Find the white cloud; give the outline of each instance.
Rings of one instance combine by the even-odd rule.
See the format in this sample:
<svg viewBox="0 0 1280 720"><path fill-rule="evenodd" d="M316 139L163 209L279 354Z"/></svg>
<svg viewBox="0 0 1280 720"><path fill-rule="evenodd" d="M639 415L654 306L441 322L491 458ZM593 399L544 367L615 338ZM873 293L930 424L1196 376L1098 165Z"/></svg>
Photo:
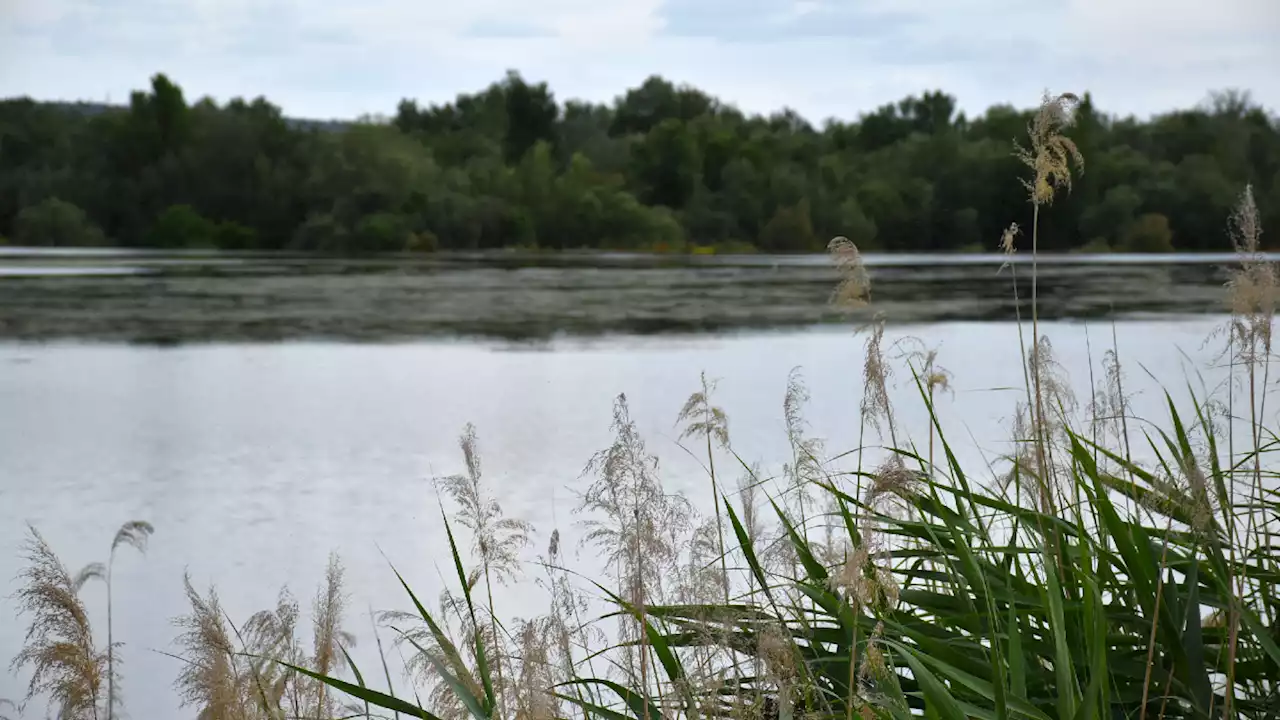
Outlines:
<svg viewBox="0 0 1280 720"><path fill-rule="evenodd" d="M265 95L295 116L352 117L367 112L391 113L401 96L436 102L482 88L509 68L550 84L558 96L608 100L655 73L693 84L754 112L790 106L815 120L831 115L848 117L928 88L950 91L970 113L1000 101L1029 106L1043 89L1092 91L1103 110L1143 114L1194 104L1214 88L1247 88L1263 103L1280 110L1280 52L1273 40L1280 30L1280 5L1271 0L1067 0L1051 3L986 0L867 0L855 3L832 0L516 0L218 0L0 0L0 96L26 94L41 98L124 99L156 72L166 72L192 96Z"/></svg>

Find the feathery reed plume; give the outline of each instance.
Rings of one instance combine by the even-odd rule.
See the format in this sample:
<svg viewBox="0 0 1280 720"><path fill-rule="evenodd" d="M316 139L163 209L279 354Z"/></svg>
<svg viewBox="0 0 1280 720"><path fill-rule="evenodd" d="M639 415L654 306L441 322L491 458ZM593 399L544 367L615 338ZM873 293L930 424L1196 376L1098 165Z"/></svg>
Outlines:
<svg viewBox="0 0 1280 720"><path fill-rule="evenodd" d="M761 628L757 636L756 656L761 660L770 679L782 685L788 684L798 677L796 652L791 638L785 628L777 624L767 624Z"/></svg>
<svg viewBox="0 0 1280 720"><path fill-rule="evenodd" d="M24 707L6 698L0 698L0 720L16 720L23 714ZM6 708L16 714L10 715L3 712Z"/></svg>
<svg viewBox="0 0 1280 720"><path fill-rule="evenodd" d="M459 523L472 532L473 550L479 557L485 583L490 615L495 625L491 633L495 639L499 636L492 589L494 582L505 583L514 579L520 572L519 552L527 545L533 529L532 524L513 518L506 518L500 505L484 484L475 426L468 423L459 439L467 470L465 474L458 474L439 479L438 484L458 506L457 518ZM498 685L503 687L505 659L499 653L494 660ZM506 714L505 700L500 708Z"/></svg>
<svg viewBox="0 0 1280 720"><path fill-rule="evenodd" d="M723 586L723 600L728 603L730 592L721 509L720 504L721 500L716 476L712 441L724 448L729 447L728 418L722 409L711 404L710 397L718 381L708 380L705 371L700 374L701 390L691 394L679 413L676 424L685 423L679 439L700 438L704 440L715 510L715 528L721 567L720 579Z"/></svg>
<svg viewBox="0 0 1280 720"><path fill-rule="evenodd" d="M1252 475L1249 488L1251 508L1261 505L1265 492L1261 459L1263 451L1262 426L1269 384L1273 321L1276 308L1278 280L1275 264L1266 260L1261 247L1262 227L1251 184L1246 186L1228 220L1228 234L1239 259L1240 267L1232 273L1228 285L1231 318L1227 352L1232 355L1232 367L1243 367L1248 393ZM1228 628L1229 642L1228 655L1234 664L1228 674L1224 708L1224 718L1232 707L1235 682L1235 662L1239 627L1239 599L1235 598L1229 609ZM1253 537L1257 528L1257 512L1251 509L1246 516L1244 536L1232 544L1232 549ZM1244 596L1245 588L1243 577L1237 577L1237 595Z"/></svg>
<svg viewBox="0 0 1280 720"><path fill-rule="evenodd" d="M743 469L737 480L738 516L746 541L742 548L756 549L757 561L767 568L781 555L768 542L769 528L765 525L760 506L761 485L767 480L763 477L758 461ZM753 606L759 593L767 592L767 588L761 586L753 573L746 573L747 585L744 601ZM762 669L760 656L756 653L748 653L752 677L760 677ZM758 704L763 699L757 696L748 701L748 706L738 709L745 711L759 711ZM757 549L762 547L767 549L762 553Z"/></svg>
<svg viewBox="0 0 1280 720"><path fill-rule="evenodd" d="M873 474L872 481L865 489L862 500L863 504L876 512L895 517L918 495L920 486L924 479L919 472L907 469L901 455L896 454L889 457Z"/></svg>
<svg viewBox="0 0 1280 720"><path fill-rule="evenodd" d="M505 517L501 506L490 492L483 478L476 428L468 422L459 439L467 469L465 474L457 474L438 479L437 484L458 506L456 516L457 522L471 532L473 544L472 549L480 561L488 584L492 582L504 584L513 580L520 574L520 552L529 544L529 536L533 531L532 525L522 520Z"/></svg>
<svg viewBox="0 0 1280 720"><path fill-rule="evenodd" d="M870 303L870 294L871 288L869 276L859 250L853 242L841 235L832 239L828 245L828 251L837 268L841 278L830 299L830 303L838 308L849 310L860 308Z"/></svg>
<svg viewBox="0 0 1280 720"><path fill-rule="evenodd" d="M883 313L876 313L866 328L868 334L864 344L863 379L863 395L860 404L860 417L858 467L859 488L862 482L866 427L871 426L883 441L886 431L893 448L899 448L896 425L888 390L892 368L885 359L883 345L886 322ZM828 250L841 272L842 280L832 297L833 304L847 308L861 307L872 302L870 281L857 248L845 238L837 237L829 245ZM871 536L865 535L859 548L844 548L842 553L837 550L832 526L828 524L828 536L822 550L828 564L842 568L835 579L837 586L841 575L846 575L851 567L861 568L870 562L865 553ZM924 380L928 385L930 402L936 389L949 387L950 375L945 369L934 369L935 350L921 351L919 359L927 366ZM833 516L841 510L841 501L832 493L828 498ZM934 429L930 423L929 462L932 467ZM888 463L901 465L901 458L893 454ZM850 678L850 694L854 692Z"/></svg>
<svg viewBox="0 0 1280 720"><path fill-rule="evenodd" d="M723 596L715 591L727 584L718 560L723 555L718 551L719 546L716 534L716 524L714 518L710 518L695 526L691 536L686 539L688 546L685 562L678 575L677 597L680 602L691 604L713 604L722 600Z"/></svg>
<svg viewBox="0 0 1280 720"><path fill-rule="evenodd" d="M1024 146L1015 140L1015 156L1031 170L1031 177L1020 180L1028 192L1033 209L1032 242L1032 355L1038 355L1038 345L1041 339L1038 324L1038 260L1039 218L1042 207L1051 204L1058 189L1070 190L1072 183L1072 163L1078 172L1083 172L1084 159L1074 142L1060 132L1074 122L1074 110L1080 100L1074 94L1068 93L1053 96L1046 92L1040 106L1028 126L1029 146ZM1031 393L1033 397L1033 411L1037 428L1044 428L1045 423L1040 384L1042 379L1036 371L1037 364L1033 358L1031 366ZM1037 454L1041 475L1047 475L1049 471L1045 449L1040 447ZM1012 224L1002 240L1010 249L1017 230ZM1047 440L1037 437L1038 445L1047 444Z"/></svg>
<svg viewBox="0 0 1280 720"><path fill-rule="evenodd" d="M1181 491L1186 499L1181 506L1182 510L1189 513L1191 530L1203 539L1209 539L1216 529L1214 519L1218 511L1203 468L1199 459L1193 455L1179 454L1175 467L1177 474L1176 483L1177 489Z"/></svg>
<svg viewBox="0 0 1280 720"><path fill-rule="evenodd" d="M1016 253L1016 239L1020 231L1018 224L1013 221L1002 233L999 245L1001 251L1006 257L1006 264L1008 264L1008 258Z"/></svg>
<svg viewBox="0 0 1280 720"><path fill-rule="evenodd" d="M1058 360L1050 339L1046 336L1040 338L1030 360L1032 372L1040 376L1039 402L1051 409L1051 415L1041 420L1045 425L1043 429L1046 433L1061 435L1066 429L1075 411L1078 407L1078 402L1070 386L1065 367Z"/></svg>
<svg viewBox="0 0 1280 720"><path fill-rule="evenodd" d="M834 589L843 590L848 601L854 609L865 608L879 610L891 608L897 601L898 587L889 564L889 546L882 534L880 517L899 518L917 495L923 478L920 472L907 469L901 455L894 454L887 458L872 475L870 484L864 488L860 502L869 510L858 518L860 543L845 549L844 557L827 584Z"/></svg>
<svg viewBox="0 0 1280 720"><path fill-rule="evenodd" d="M789 489L796 500L802 536L808 537L810 494L814 485L824 479L821 458L824 448L823 439L807 436L807 423L804 417L804 409L811 397L799 366L789 372L783 406L787 436L792 453L792 462L784 469L789 481ZM778 548L789 555L792 550L790 543L779 543Z"/></svg>
<svg viewBox="0 0 1280 720"><path fill-rule="evenodd" d="M765 482L762 477L760 465L757 461L748 467L738 476L737 486L740 505L739 518L748 540L754 545L758 544L765 536L766 528L760 513L759 500L761 483Z"/></svg>
<svg viewBox="0 0 1280 720"><path fill-rule="evenodd" d="M828 580L828 585L831 589L843 592L845 599L855 610L874 605L879 594L880 573L875 566L866 542L846 548L843 562L838 564Z"/></svg>
<svg viewBox="0 0 1280 720"><path fill-rule="evenodd" d="M30 615L30 620L22 648L12 661L11 668L16 672L31 666L32 672L26 699L48 693L59 718L67 720L96 720L99 716L100 691L106 668L106 655L95 646L86 609L77 592L85 580L101 571L99 566L91 566L74 579L35 527L28 525L28 537L23 549L26 565L19 574L22 584L15 596L19 616Z"/></svg>
<svg viewBox="0 0 1280 720"><path fill-rule="evenodd" d="M1070 190L1072 185L1072 164L1076 165L1076 172L1083 172L1084 159L1074 142L1060 132L1074 122L1074 111L1079 102L1078 97L1070 92L1052 96L1046 92L1039 108L1028 125L1029 147L1015 142L1017 158L1032 171L1031 177L1022 181L1029 194L1032 203L1037 206L1051 204L1058 189Z"/></svg>
<svg viewBox="0 0 1280 720"><path fill-rule="evenodd" d="M553 656L560 628L552 615L518 621L515 635L518 655L518 671L514 679L515 713L516 720L553 720L562 716L559 705L553 693L553 688L562 681L570 679L563 675Z"/></svg>
<svg viewBox="0 0 1280 720"><path fill-rule="evenodd" d="M347 600L343 587L344 570L338 555L330 554L325 580L318 591L313 603L314 643L314 654L311 660L311 669L319 674L329 676L344 668L346 663L343 647L355 645L355 638L341 628ZM309 717L332 717L334 710L332 700L327 695L327 685L316 681L316 702Z"/></svg>
<svg viewBox="0 0 1280 720"><path fill-rule="evenodd" d="M296 672L279 664L283 662L301 666L307 664L296 635L300 615L300 607L297 600L285 587L278 593L276 610L263 610L251 616L241 632L248 657L240 659L247 667L246 676L251 678L261 691L255 694L254 702L269 716L286 707L290 716L301 717L310 695Z"/></svg>
<svg viewBox="0 0 1280 720"><path fill-rule="evenodd" d="M118 530L112 543L106 574L107 596L107 630L108 634L107 651L107 681L108 685L107 706L107 720L111 720L118 700L115 683L116 675L114 656L115 645L113 631L112 598L112 573L117 549L121 547L132 547L140 553L145 554L149 537L154 531L153 525L145 521L134 520L127 522Z"/></svg>
<svg viewBox="0 0 1280 720"><path fill-rule="evenodd" d="M1012 450L1006 457L1010 464L1007 472L998 479L997 485L1002 491L1006 491L1011 487L1020 493L1024 492L1036 502L1035 507L1042 512L1048 513L1047 486L1042 483L1039 475L1035 448L1037 444L1033 436L1030 403L1018 402L1015 408L1011 437Z"/></svg>
<svg viewBox="0 0 1280 720"><path fill-rule="evenodd" d="M577 510L595 515L582 522L586 531L580 543L596 547L618 578L623 597L639 611L640 617L633 623L622 620L622 640L639 640L640 687L648 687L648 640L643 630L647 601L661 596L664 575L673 569L680 556L679 540L690 523L691 506L683 496L665 493L657 469L657 458L649 455L630 415L626 396L621 394L615 399L612 428L616 436L612 445L591 457L582 474L596 477L582 496ZM624 652L628 669L634 675L636 657L629 644Z"/></svg>
<svg viewBox="0 0 1280 720"><path fill-rule="evenodd" d="M884 711L876 712L871 706L878 708L891 708L898 711L891 716L909 716L908 709L902 701L902 695L898 677L886 659L882 646L884 641L885 627L883 621L878 621L873 629L859 668L859 678L863 684L863 695L870 700L870 705L863 704L860 717L884 717Z"/></svg>
<svg viewBox="0 0 1280 720"><path fill-rule="evenodd" d="M684 424L680 437L681 440L688 438L705 437L709 442L713 441L726 448L729 444L728 427L728 419L722 409L711 404L710 397L718 384L718 380L709 380L704 372L700 374L701 389L691 394L680 411L676 424Z"/></svg>
<svg viewBox="0 0 1280 720"><path fill-rule="evenodd" d="M172 620L181 631L176 641L184 666L175 684L185 706L196 706L200 720L283 720L287 717L323 720L334 717L341 707L329 695L326 684L303 676L285 665L306 666L320 675L334 676L346 666L345 648L354 644L355 638L341 628L345 599L341 561L331 554L325 578L313 602L314 656L305 656L296 637L300 615L298 602L286 588L280 591L275 609L257 612L239 629L224 612L214 587L203 598L185 574L184 584L191 611Z"/></svg>
<svg viewBox="0 0 1280 720"><path fill-rule="evenodd" d="M803 416L804 407L810 399L810 394L804 382L801 368L797 366L792 368L788 375L786 392L784 396L783 408L788 438L794 446L803 439L805 423Z"/></svg>
<svg viewBox="0 0 1280 720"><path fill-rule="evenodd" d="M1128 431L1128 423L1131 395L1126 392L1123 369L1119 355L1114 323L1112 329L1112 348L1105 352L1102 360L1103 378L1094 392L1090 407L1090 413L1096 426L1102 430L1104 435L1109 434L1116 442L1116 446L1124 451L1124 458L1131 459Z"/></svg>
<svg viewBox="0 0 1280 720"><path fill-rule="evenodd" d="M1245 186L1228 220L1229 236L1241 263L1241 268L1233 274L1228 286L1233 314L1252 317L1259 323L1255 331L1260 339L1270 341L1270 329L1260 323L1270 315L1274 315L1276 278L1274 269L1266 259L1261 247L1262 228L1251 184Z"/></svg>
<svg viewBox="0 0 1280 720"><path fill-rule="evenodd" d="M749 545L753 548L764 548L763 552L757 549L757 559L766 570L772 571L780 564L790 564L796 560L791 543L786 540L785 536L767 522L771 515L767 512L762 512L761 504L762 486L771 479L763 476L759 462L754 462L741 473L737 481L737 493L739 501L738 516ZM758 586L757 580L752 573L747 573L748 588L747 597L752 598L765 589Z"/></svg>
<svg viewBox="0 0 1280 720"><path fill-rule="evenodd" d="M1231 312L1231 343L1235 351L1235 361L1249 373L1251 409L1260 414L1260 405L1265 402L1265 391L1260 399L1255 394L1257 370L1268 363L1272 347L1272 329L1276 308L1279 283L1275 264L1267 260L1261 249L1261 225L1251 186L1246 186L1228 221L1229 235L1239 259L1240 267L1233 271L1227 285ZM1260 425L1255 414L1251 436L1255 449L1260 443Z"/></svg>
<svg viewBox="0 0 1280 720"><path fill-rule="evenodd" d="M181 631L176 640L185 662L175 683L184 706L196 706L199 720L251 720L245 704L246 688L238 669L234 646L229 638L224 614L215 589L210 588L207 597L202 597L191 584L190 575L184 576L185 592L191 607L190 614L177 617L173 622Z"/></svg>
<svg viewBox="0 0 1280 720"><path fill-rule="evenodd" d="M863 398L860 405L862 421L883 436L886 430L893 447L899 447L891 402L888 393L889 378L892 374L892 370L884 355L883 346L885 323L883 316L879 316L871 323L865 345L865 351L863 371Z"/></svg>
<svg viewBox="0 0 1280 720"><path fill-rule="evenodd" d="M548 572L548 580L545 586L552 597L552 610L559 623L557 642L567 674L571 674L576 666L573 650L574 646L586 653L605 640L605 635L599 628L582 620L589 607L588 599L574 588L568 572L562 565L562 556L559 530L552 533L547 556L542 563ZM588 655L586 662L591 665L592 661Z"/></svg>
<svg viewBox="0 0 1280 720"><path fill-rule="evenodd" d="M583 622L582 618L588 610L589 605L586 598L573 587L567 570L562 566L561 544L559 530L553 530L548 546L547 554L539 559L547 578L538 578L535 582L549 593L551 602L549 620L554 625L549 629L559 676L567 679L575 677L578 666L575 656L575 647L586 656L585 662L593 677L595 676L592 649L606 640L604 632L594 625ZM575 686L573 692L581 694L581 689Z"/></svg>
<svg viewBox="0 0 1280 720"><path fill-rule="evenodd" d="M1015 442L1023 449L1014 452L1014 467L1004 479L1005 486L1016 479L1018 487L1029 492L1041 512L1055 515L1062 506L1065 496L1060 468L1064 461L1059 457L1067 452L1070 443L1068 428L1078 403L1066 377L1066 371L1057 360L1050 340L1046 335L1033 345L1026 372L1032 378L1031 388L1034 394L1026 403L1020 403L1015 411L1013 432Z"/></svg>
<svg viewBox="0 0 1280 720"><path fill-rule="evenodd" d="M951 382L954 378L953 374L947 369L937 364L938 348L930 348L920 356L921 377L931 398L938 391L951 391Z"/></svg>

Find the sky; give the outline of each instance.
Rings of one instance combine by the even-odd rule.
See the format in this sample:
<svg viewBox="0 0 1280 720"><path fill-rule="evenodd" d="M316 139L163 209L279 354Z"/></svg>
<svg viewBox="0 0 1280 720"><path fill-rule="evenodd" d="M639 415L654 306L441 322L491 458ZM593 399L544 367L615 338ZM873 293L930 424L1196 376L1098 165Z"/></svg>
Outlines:
<svg viewBox="0 0 1280 720"><path fill-rule="evenodd" d="M1098 107L1112 114L1145 116L1200 104L1213 90L1243 89L1271 111L1280 111L1280 0L605 0L0 0L0 97L125 102L132 89L144 88L153 74L163 71L193 99L265 96L293 117L350 119L367 114L391 114L405 96L430 104L482 89L512 68L532 82L547 82L558 99L609 101L654 74L697 87L750 113L792 108L815 123L831 116L849 120L889 102L936 88L956 96L962 110L975 115L993 104L1034 105L1044 91L1091 92Z"/></svg>

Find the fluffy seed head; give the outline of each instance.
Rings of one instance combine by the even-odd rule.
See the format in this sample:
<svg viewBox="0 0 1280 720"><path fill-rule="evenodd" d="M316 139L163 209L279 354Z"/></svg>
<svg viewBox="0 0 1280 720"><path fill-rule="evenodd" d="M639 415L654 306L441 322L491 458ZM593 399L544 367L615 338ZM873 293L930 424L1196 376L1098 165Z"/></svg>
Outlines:
<svg viewBox="0 0 1280 720"><path fill-rule="evenodd" d="M1240 260L1240 267L1234 271L1227 285L1231 311L1233 316L1231 330L1238 360L1245 364L1254 364L1270 353L1272 341L1272 320L1275 314L1280 283L1274 263L1267 261L1261 250L1262 227L1251 186L1246 186L1228 222L1229 235Z"/></svg>
<svg viewBox="0 0 1280 720"><path fill-rule="evenodd" d="M1016 251L1015 243L1016 238L1020 231L1019 225L1015 222L1010 224L1008 228L1003 231L1000 242L1000 247L1002 252L1007 255L1013 255Z"/></svg>
<svg viewBox="0 0 1280 720"><path fill-rule="evenodd" d="M763 661L767 671L772 679L784 681L792 679L796 676L795 656L790 637L782 627L770 624L764 627L758 635L757 644L757 654Z"/></svg>
<svg viewBox="0 0 1280 720"><path fill-rule="evenodd" d="M861 255L855 244L846 237L839 236L829 242L828 251L842 278L831 296L831 304L842 309L854 309L866 306L870 301L870 280Z"/></svg>
<svg viewBox="0 0 1280 720"><path fill-rule="evenodd" d="M1022 180L1034 205L1046 205L1051 203L1057 189L1071 190L1073 162L1078 173L1083 171L1083 157L1074 142L1061 134L1061 130L1069 126L1074 121L1074 110L1080 100L1073 94L1067 92L1053 97L1046 92L1038 109L1028 126L1029 147L1018 145L1015 154L1032 171L1031 178Z"/></svg>
<svg viewBox="0 0 1280 720"><path fill-rule="evenodd" d="M32 669L27 698L48 693L59 718L78 720L96 717L101 687L107 674L106 653L97 650L85 606L76 593L79 585L34 527L29 527L28 539L24 546L26 566L18 576L22 584L14 597L20 614L30 618L24 644L12 663L12 670Z"/></svg>
<svg viewBox="0 0 1280 720"><path fill-rule="evenodd" d="M860 408L861 414L864 421L880 433L887 427L892 436L894 432L892 410L887 388L892 371L884 356L883 347L885 323L882 317L872 323L865 344L865 353L863 369L863 397Z"/></svg>

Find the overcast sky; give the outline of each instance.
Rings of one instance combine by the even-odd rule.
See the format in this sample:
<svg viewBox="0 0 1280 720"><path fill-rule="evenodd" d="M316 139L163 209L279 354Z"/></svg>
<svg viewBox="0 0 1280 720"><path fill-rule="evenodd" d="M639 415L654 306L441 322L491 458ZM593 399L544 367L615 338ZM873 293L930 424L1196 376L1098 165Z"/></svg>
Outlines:
<svg viewBox="0 0 1280 720"><path fill-rule="evenodd" d="M351 118L367 113L391 114L403 96L434 103L482 88L511 68L533 81L547 81L559 99L609 100L653 73L694 85L751 112L767 112L788 106L815 121L832 116L848 118L919 91L938 88L957 96L962 109L978 113L993 103L1033 104L1043 90L1091 91L1099 107L1111 113L1146 115L1200 103L1214 89L1241 88L1272 110L1280 109L1280 0L513 0L0 0L0 95L123 102L155 72L165 72L193 98L265 95L294 117Z"/></svg>

